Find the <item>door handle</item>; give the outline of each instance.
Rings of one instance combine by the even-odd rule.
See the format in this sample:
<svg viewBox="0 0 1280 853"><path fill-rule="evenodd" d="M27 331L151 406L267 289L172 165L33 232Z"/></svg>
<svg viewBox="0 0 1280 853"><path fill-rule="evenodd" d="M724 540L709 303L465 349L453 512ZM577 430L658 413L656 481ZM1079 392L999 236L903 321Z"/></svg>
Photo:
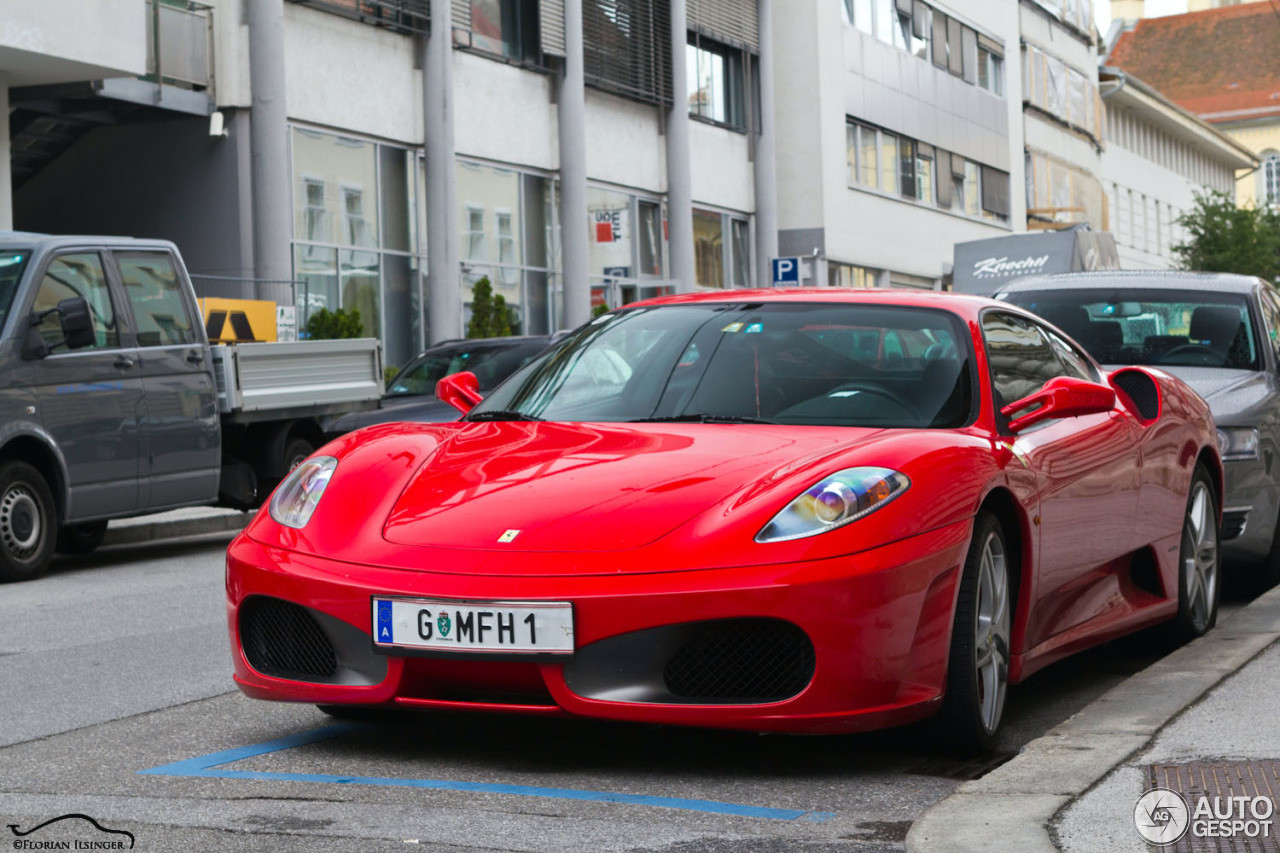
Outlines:
<svg viewBox="0 0 1280 853"><path fill-rule="evenodd" d="M119 369L128 369L134 366L134 360L124 355L118 355L114 362L114 366Z"/></svg>
<svg viewBox="0 0 1280 853"><path fill-rule="evenodd" d="M204 362L203 353L197 350L191 350L186 355L186 361L193 365L202 365Z"/></svg>

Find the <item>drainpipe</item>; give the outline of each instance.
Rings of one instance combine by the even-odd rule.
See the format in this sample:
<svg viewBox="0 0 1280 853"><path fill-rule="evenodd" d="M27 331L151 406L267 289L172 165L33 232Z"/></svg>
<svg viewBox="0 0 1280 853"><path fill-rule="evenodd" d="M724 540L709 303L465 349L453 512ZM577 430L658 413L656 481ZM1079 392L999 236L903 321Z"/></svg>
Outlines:
<svg viewBox="0 0 1280 853"><path fill-rule="evenodd" d="M455 148L452 80L452 26L449 3L432 3L432 23L429 35L420 38L422 49L426 197L427 203L428 343L463 337L463 314L457 222Z"/></svg>
<svg viewBox="0 0 1280 853"><path fill-rule="evenodd" d="M563 328L574 328L588 321L591 314L587 190L583 33L583 0L564 0L565 54L564 72L559 81L558 127L561 183L560 203L563 279Z"/></svg>
<svg viewBox="0 0 1280 853"><path fill-rule="evenodd" d="M678 292L690 292L696 289L692 210L692 184L690 160L688 99L686 93L687 0L670 0L672 69L672 105L668 113L666 145L670 274L676 281Z"/></svg>
<svg viewBox="0 0 1280 853"><path fill-rule="evenodd" d="M293 305L291 254L291 186L285 82L283 0L253 0L248 4L251 104L250 134L254 249L255 298Z"/></svg>
<svg viewBox="0 0 1280 853"><path fill-rule="evenodd" d="M756 219L756 256L755 285L766 286L772 282L771 260L778 255L778 228L775 117L774 100L775 96L773 71L774 65L771 0L758 0L759 42L759 58L758 65L760 113L760 132L757 138L754 167Z"/></svg>

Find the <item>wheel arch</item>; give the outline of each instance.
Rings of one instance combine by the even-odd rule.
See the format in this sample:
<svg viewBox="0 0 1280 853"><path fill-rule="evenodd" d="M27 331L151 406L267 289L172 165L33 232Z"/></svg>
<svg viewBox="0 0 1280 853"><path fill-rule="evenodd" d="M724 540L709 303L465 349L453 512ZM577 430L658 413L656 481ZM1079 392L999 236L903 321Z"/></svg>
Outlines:
<svg viewBox="0 0 1280 853"><path fill-rule="evenodd" d="M62 524L68 516L69 493L65 462L53 444L45 437L30 433L20 433L7 439L0 448L0 461L17 460L33 466L44 478L53 496L58 523Z"/></svg>
<svg viewBox="0 0 1280 853"><path fill-rule="evenodd" d="M1024 632L1019 622L1022 615L1027 609L1022 598L1024 590L1030 592L1029 574L1034 563L1032 545L1031 519L1011 491L1003 486L996 486L985 495L975 514L975 522L978 515L984 511L989 511L1000 523L1009 553L1016 558L1015 570L1011 574L1010 581L1013 586L1010 599L1013 610L1011 616L1011 643L1016 649Z"/></svg>
<svg viewBox="0 0 1280 853"><path fill-rule="evenodd" d="M1225 481L1223 465L1217 451L1213 448L1206 445L1201 448L1195 459L1195 464L1204 466L1209 474L1215 493L1219 518L1217 521L1221 522L1221 516L1225 502Z"/></svg>

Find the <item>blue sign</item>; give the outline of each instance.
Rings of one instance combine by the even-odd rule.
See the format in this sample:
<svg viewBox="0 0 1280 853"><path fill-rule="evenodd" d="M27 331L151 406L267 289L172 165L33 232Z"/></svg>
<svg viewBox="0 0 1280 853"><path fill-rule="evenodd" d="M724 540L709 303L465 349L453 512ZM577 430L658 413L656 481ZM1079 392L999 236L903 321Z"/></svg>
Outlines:
<svg viewBox="0 0 1280 853"><path fill-rule="evenodd" d="M800 286L800 259L795 257L784 257L772 259L772 280L774 286Z"/></svg>
<svg viewBox="0 0 1280 853"><path fill-rule="evenodd" d="M377 618L378 642L392 642L392 602L387 600L377 600Z"/></svg>

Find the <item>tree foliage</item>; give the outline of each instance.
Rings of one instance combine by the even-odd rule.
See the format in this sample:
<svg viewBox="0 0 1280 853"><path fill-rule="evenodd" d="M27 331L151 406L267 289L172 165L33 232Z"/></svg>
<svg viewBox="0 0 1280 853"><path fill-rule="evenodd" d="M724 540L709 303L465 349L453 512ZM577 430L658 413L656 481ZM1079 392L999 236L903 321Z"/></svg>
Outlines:
<svg viewBox="0 0 1280 853"><path fill-rule="evenodd" d="M323 307L309 316L306 326L307 339L330 339L359 338L364 336L364 329L359 310L353 309L348 312L340 308L332 312Z"/></svg>
<svg viewBox="0 0 1280 853"><path fill-rule="evenodd" d="M1177 220L1186 231L1186 241L1172 247L1180 268L1190 270L1226 272L1255 275L1273 283L1280 281L1280 212L1273 208L1237 207L1232 198L1218 191L1197 194L1194 207Z"/></svg>
<svg viewBox="0 0 1280 853"><path fill-rule="evenodd" d="M467 327L467 338L486 338L507 336L512 334L510 315L502 294L493 295L492 286L488 277L482 277L472 285L472 315Z"/></svg>

